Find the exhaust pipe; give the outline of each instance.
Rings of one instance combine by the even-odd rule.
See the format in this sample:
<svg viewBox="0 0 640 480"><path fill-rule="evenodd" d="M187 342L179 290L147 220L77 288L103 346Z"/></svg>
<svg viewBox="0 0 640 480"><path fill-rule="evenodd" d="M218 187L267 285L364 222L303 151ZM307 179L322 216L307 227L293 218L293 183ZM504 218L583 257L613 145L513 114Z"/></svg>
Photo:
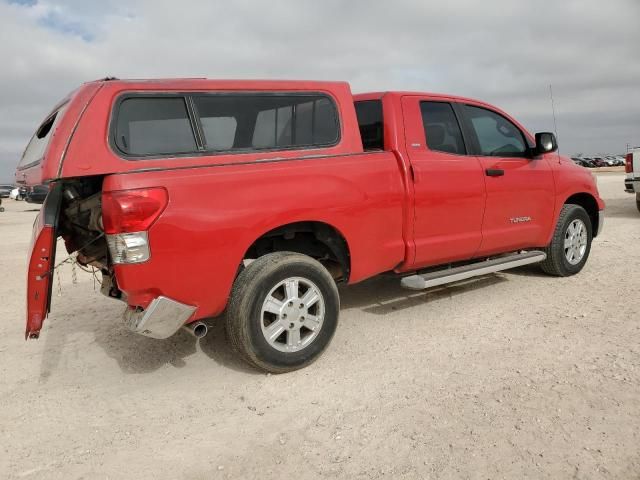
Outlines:
<svg viewBox="0 0 640 480"><path fill-rule="evenodd" d="M208 332L208 327L205 323L198 321L192 323L184 325L182 328L187 331L196 338L203 338Z"/></svg>

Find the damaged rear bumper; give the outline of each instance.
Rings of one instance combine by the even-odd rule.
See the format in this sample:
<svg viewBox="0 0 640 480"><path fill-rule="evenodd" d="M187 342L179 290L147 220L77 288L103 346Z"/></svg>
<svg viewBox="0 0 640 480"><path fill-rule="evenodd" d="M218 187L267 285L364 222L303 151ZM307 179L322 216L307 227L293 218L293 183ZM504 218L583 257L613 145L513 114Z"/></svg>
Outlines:
<svg viewBox="0 0 640 480"><path fill-rule="evenodd" d="M132 331L152 338L163 339L170 337L188 321L195 311L196 307L184 304L163 296L159 296L152 301L146 310L133 309L128 307L123 314L125 325Z"/></svg>

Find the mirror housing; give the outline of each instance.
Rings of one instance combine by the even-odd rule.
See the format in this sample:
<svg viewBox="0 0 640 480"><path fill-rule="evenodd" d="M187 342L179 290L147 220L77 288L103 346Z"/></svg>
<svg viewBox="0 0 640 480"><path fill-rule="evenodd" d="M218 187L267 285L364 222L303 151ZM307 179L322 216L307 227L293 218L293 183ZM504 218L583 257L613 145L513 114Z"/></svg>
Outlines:
<svg viewBox="0 0 640 480"><path fill-rule="evenodd" d="M547 153L552 153L558 149L557 141L554 133L550 132L540 132L535 134L535 138L536 144L534 151L534 155L539 155Z"/></svg>

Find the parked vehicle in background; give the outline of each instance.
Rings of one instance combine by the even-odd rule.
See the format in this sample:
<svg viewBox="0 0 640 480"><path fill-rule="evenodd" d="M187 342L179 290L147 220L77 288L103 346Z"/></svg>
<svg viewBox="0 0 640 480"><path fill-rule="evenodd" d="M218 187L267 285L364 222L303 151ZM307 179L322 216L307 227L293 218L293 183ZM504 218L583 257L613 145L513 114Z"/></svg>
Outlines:
<svg viewBox="0 0 640 480"><path fill-rule="evenodd" d="M605 167L609 165L604 161L604 160L602 157L592 157L591 160L592 164L597 167Z"/></svg>
<svg viewBox="0 0 640 480"><path fill-rule="evenodd" d="M640 147L632 149L626 156L625 171L625 191L636 195L636 204L639 211L640 211Z"/></svg>
<svg viewBox="0 0 640 480"><path fill-rule="evenodd" d="M578 165L588 168L592 168L592 165L588 162L583 159L584 158L576 157L571 157L572 160Z"/></svg>
<svg viewBox="0 0 640 480"><path fill-rule="evenodd" d="M26 191L24 198L27 203L31 203L40 204L44 203L46 197L49 191L49 187L46 185L34 185L36 186L29 187Z"/></svg>
<svg viewBox="0 0 640 480"><path fill-rule="evenodd" d="M593 162L593 160L589 157L581 157L581 159L587 168L595 168L596 166Z"/></svg>
<svg viewBox="0 0 640 480"><path fill-rule="evenodd" d="M9 198L19 201L23 199L21 192L22 189L19 187L17 187L12 190L11 190Z"/></svg>
<svg viewBox="0 0 640 480"><path fill-rule="evenodd" d="M4 184L6 185L0 185L0 198L9 198L10 196L11 191L15 188L13 185L8 185Z"/></svg>
<svg viewBox="0 0 640 480"><path fill-rule="evenodd" d="M101 270L103 294L123 302L125 325L134 332L155 338L167 338L184 326L197 337L206 334L207 326L201 320L222 315L231 344L249 364L270 372L287 372L310 364L326 349L337 327L340 305L337 283L352 284L385 272L394 272L404 288L418 290L535 262L549 275L570 276L580 272L589 257L592 239L602 231L604 205L592 174L556 152L556 137L547 131L532 135L510 116L485 102L455 96L414 92L377 92L352 96L347 82L192 80L109 80L86 83L57 105L38 128L17 168L16 180L31 185L49 183L51 188L34 227L28 270L26 338L37 338L49 311L56 240L61 235L69 253L77 252L77 262Z"/></svg>
<svg viewBox="0 0 640 480"><path fill-rule="evenodd" d="M624 156L618 155L614 156L614 157L616 164L616 166L625 166L625 164L626 160Z"/></svg>
<svg viewBox="0 0 640 480"><path fill-rule="evenodd" d="M0 185L0 198L10 198L11 191L15 188L13 185Z"/></svg>

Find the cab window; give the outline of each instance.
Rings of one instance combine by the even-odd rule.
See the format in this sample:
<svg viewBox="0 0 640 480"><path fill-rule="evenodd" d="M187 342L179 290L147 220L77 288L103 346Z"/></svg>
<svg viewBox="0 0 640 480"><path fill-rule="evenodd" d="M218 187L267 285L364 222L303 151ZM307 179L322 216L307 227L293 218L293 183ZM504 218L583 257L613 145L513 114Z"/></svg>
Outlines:
<svg viewBox="0 0 640 480"><path fill-rule="evenodd" d="M487 109L469 105L465 105L464 109L470 124L477 137L479 149L478 154L484 156L507 157L526 157L528 148L522 132L510 121L501 115Z"/></svg>
<svg viewBox="0 0 640 480"><path fill-rule="evenodd" d="M427 147L431 150L460 155L466 155L466 150L459 124L451 104L446 102L422 101L420 107Z"/></svg>

